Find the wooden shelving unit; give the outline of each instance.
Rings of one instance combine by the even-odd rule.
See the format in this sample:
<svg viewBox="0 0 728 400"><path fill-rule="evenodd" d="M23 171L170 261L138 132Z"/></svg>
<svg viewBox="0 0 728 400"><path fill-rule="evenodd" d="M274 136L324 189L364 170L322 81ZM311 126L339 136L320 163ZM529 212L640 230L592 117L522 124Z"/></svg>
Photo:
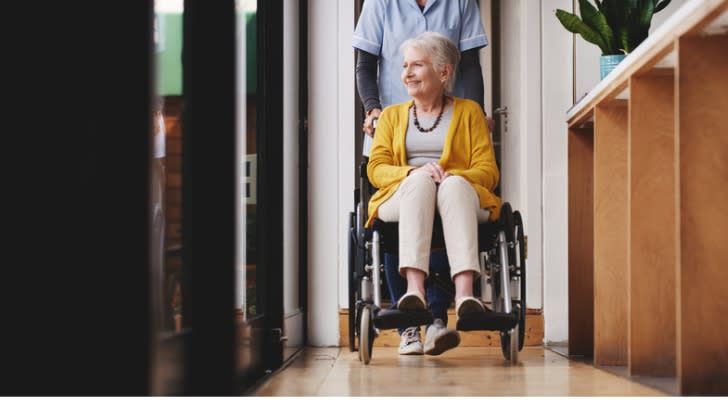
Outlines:
<svg viewBox="0 0 728 400"><path fill-rule="evenodd" d="M569 354L591 357L595 366L624 367L628 376L673 378L679 395L728 395L728 0L694 0L686 3L584 98L567 112L569 151Z"/></svg>

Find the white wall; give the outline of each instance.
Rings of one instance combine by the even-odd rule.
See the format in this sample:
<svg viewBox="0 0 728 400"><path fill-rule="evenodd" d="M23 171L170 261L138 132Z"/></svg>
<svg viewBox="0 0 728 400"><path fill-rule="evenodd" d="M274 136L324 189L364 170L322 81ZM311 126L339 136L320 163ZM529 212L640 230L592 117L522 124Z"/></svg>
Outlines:
<svg viewBox="0 0 728 400"><path fill-rule="evenodd" d="M346 245L347 215L352 207L354 172L352 168L354 161L354 53L350 43L354 27L354 1L309 0L309 111L308 138L309 142L308 233L309 250L308 265L308 334L309 344L315 346L337 346L339 342L338 310L341 287L346 288Z"/></svg>
<svg viewBox="0 0 728 400"><path fill-rule="evenodd" d="M543 51L542 73L544 77L542 90L543 118L542 147L543 161L543 206L544 314L545 326L544 343L567 341L568 336L568 249L567 171L567 126L565 116L566 111L573 103L573 35L563 28L554 15L555 9L560 8L568 11L572 11L572 0L550 0L543 3L541 11L542 25L542 35L541 40Z"/></svg>
<svg viewBox="0 0 728 400"><path fill-rule="evenodd" d="M501 188L502 200L510 203L513 209L521 212L528 243L528 253L526 262L527 308L543 308L542 273L542 200L541 109L541 59L540 30L541 23L540 4L525 0L501 1L500 20L501 31L500 55L501 81L493 84L500 85L501 101L495 106L508 108L507 116L500 117L502 147L501 158Z"/></svg>
<svg viewBox="0 0 728 400"><path fill-rule="evenodd" d="M650 28L650 33L654 32L656 28L660 26L667 19L686 3L690 0L672 0L671 2L665 9L654 15L651 27Z"/></svg>

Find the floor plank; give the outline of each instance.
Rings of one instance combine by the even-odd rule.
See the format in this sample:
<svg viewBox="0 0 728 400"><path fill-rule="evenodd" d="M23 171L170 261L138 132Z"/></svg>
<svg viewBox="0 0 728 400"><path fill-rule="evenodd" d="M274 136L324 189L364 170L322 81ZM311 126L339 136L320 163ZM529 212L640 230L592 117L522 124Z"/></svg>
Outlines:
<svg viewBox="0 0 728 400"><path fill-rule="evenodd" d="M379 347L374 349L371 364L365 365L358 360L358 355L347 348L307 348L287 367L275 373L251 395L258 396L540 396L666 396L664 392L594 367L582 361L568 359L539 345L522 349L519 365L512 366L504 360L500 349L495 347L459 347L439 356L399 356L395 348Z"/></svg>

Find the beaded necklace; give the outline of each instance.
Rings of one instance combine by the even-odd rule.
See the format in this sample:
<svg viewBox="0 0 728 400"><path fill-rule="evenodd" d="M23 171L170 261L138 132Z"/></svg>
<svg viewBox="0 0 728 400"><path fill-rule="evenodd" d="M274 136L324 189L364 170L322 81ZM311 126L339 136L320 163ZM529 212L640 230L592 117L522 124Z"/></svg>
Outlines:
<svg viewBox="0 0 728 400"><path fill-rule="evenodd" d="M417 108L414 100L412 106L413 107L414 121L414 125L419 131L423 133L427 133L433 131L438 125L440 121L443 114L446 103L446 97L447 96L443 95L441 109L432 127L428 128L422 128L419 122L417 114Z"/></svg>

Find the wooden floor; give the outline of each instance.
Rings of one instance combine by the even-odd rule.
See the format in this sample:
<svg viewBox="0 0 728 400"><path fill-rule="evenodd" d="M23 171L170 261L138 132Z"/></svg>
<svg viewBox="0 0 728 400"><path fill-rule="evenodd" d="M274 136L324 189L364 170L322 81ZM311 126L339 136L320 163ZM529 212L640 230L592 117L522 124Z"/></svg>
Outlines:
<svg viewBox="0 0 728 400"><path fill-rule="evenodd" d="M524 347L520 355L519 365L512 366L504 360L499 347L458 347L439 356L398 356L396 348L375 347L370 365L365 365L358 360L357 352L350 352L348 348L306 348L285 368L275 373L251 394L255 396L668 396L664 392L597 368L578 360L571 360L541 346Z"/></svg>

